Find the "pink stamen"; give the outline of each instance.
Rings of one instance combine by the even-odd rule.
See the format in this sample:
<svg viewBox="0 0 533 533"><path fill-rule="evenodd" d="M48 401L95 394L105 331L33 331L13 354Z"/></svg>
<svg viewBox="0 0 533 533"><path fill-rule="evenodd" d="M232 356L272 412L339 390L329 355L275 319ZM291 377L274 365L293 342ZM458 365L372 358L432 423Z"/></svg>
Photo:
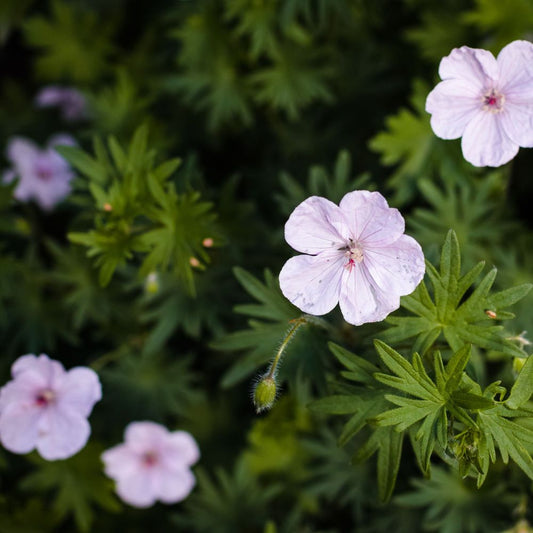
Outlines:
<svg viewBox="0 0 533 533"><path fill-rule="evenodd" d="M55 397L55 395L53 391L48 389L45 390L40 392L35 399L35 403L40 407L44 407L48 405L52 402Z"/></svg>
<svg viewBox="0 0 533 533"><path fill-rule="evenodd" d="M154 452L148 451L150 452L145 452L142 456L142 463L147 467L151 467L153 466L158 462L158 458L156 453Z"/></svg>

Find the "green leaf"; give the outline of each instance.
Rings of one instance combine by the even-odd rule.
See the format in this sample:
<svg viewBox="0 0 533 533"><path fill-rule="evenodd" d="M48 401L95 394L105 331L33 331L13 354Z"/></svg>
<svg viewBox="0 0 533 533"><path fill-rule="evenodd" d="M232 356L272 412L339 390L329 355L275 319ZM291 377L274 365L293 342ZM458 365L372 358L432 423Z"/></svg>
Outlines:
<svg viewBox="0 0 533 533"><path fill-rule="evenodd" d="M508 398L505 403L510 409L516 409L520 407L529 399L533 392L533 356L528 356L511 390Z"/></svg>
<svg viewBox="0 0 533 533"><path fill-rule="evenodd" d="M523 357L525 353L509 340L505 330L486 314L486 309L493 310L497 315L505 313L502 309L514 303L527 294L530 288L527 284L491 295L490 291L496 275L496 268L488 272L473 291L465 297L484 266L480 263L461 276L461 259L458 241L454 232L450 230L443 245L439 271L428 262L426 272L433 289L432 297L424 280L411 295L402 298L400 305L415 316L399 316L389 317L386 321L393 326L379 334L382 340L389 343L398 343L414 338L414 346L423 355L427 353L443 338L454 352L458 351L466 344L473 344L485 349L502 352L512 356Z"/></svg>
<svg viewBox="0 0 533 533"><path fill-rule="evenodd" d="M72 515L79 530L85 532L90 531L94 517L92 505L95 504L108 511L114 512L119 511L121 507L114 494L113 482L105 477L101 469L100 456L103 450L99 445L89 443L80 453L66 460L56 461L46 461L35 455L30 456L30 460L36 465L36 470L24 478L20 484L22 489L34 492L47 492L51 490L55 490L53 508L62 519Z"/></svg>

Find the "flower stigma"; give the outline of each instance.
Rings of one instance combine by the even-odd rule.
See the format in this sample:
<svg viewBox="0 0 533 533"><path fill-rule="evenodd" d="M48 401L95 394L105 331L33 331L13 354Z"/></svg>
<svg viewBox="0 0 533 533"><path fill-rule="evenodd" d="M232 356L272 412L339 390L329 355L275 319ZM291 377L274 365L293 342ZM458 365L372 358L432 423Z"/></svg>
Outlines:
<svg viewBox="0 0 533 533"><path fill-rule="evenodd" d="M503 106L505 102L505 96L501 93L495 90L496 89L492 89L484 94L482 99L483 101L483 110L488 111L492 113L499 113L503 110Z"/></svg>
<svg viewBox="0 0 533 533"><path fill-rule="evenodd" d="M36 404L43 407L48 405L53 401L55 397L55 393L51 390L49 389L45 389L38 394L35 400Z"/></svg>
<svg viewBox="0 0 533 533"><path fill-rule="evenodd" d="M143 465L147 467L151 467L155 465L158 461L158 458L156 453L152 451L149 451L142 454L142 461Z"/></svg>
<svg viewBox="0 0 533 533"><path fill-rule="evenodd" d="M345 256L349 259L345 266L350 271L355 265L360 263L364 260L363 248L359 244L355 244L350 239L350 245L346 251Z"/></svg>

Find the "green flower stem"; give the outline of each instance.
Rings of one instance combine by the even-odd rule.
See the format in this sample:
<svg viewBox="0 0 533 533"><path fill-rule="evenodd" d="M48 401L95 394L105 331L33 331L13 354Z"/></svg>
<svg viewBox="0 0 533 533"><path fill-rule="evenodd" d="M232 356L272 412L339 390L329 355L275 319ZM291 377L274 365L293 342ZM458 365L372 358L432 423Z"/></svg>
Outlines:
<svg viewBox="0 0 533 533"><path fill-rule="evenodd" d="M298 330L301 326L308 323L308 319L305 315L296 319L293 319L289 321L291 325L282 343L279 348L271 365L268 372L265 377L270 378L274 378L277 366L281 359L283 353L286 348Z"/></svg>

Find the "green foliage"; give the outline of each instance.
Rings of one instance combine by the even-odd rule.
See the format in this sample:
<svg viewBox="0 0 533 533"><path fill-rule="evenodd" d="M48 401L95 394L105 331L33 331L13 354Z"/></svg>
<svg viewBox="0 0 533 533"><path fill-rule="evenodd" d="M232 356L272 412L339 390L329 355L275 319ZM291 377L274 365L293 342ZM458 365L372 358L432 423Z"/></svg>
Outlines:
<svg viewBox="0 0 533 533"><path fill-rule="evenodd" d="M302 202L311 195L322 196L338 204L345 194L354 190L362 189L373 190L369 174L365 173L355 178L351 178L351 158L348 151L343 150L338 153L333 172L329 172L323 167L317 165L310 167L306 183L302 185L287 172L280 173L280 182L283 188L283 193L275 196L282 212L288 216L298 204Z"/></svg>
<svg viewBox="0 0 533 533"><path fill-rule="evenodd" d="M417 79L414 84L413 95L410 102L413 110L402 108L397 114L387 117L386 122L387 131L379 133L370 140L369 145L370 149L379 153L381 162L385 166L399 165L390 178L389 183L397 192L396 203L403 203L409 199L414 192L414 187L409 188L407 184L419 178L422 172L429 172L435 163L434 156L435 149L440 142L433 133L430 126L429 117L425 111L425 101L430 88L423 82Z"/></svg>
<svg viewBox="0 0 533 533"><path fill-rule="evenodd" d="M468 44L469 34L468 30L465 24L461 24L461 17L462 13L451 9L446 5L437 8L433 7L423 12L421 16L421 24L406 31L406 35L407 39L415 44L418 48L422 57L436 64L453 49L464 44Z"/></svg>
<svg viewBox="0 0 533 533"><path fill-rule="evenodd" d="M423 247L427 258L437 259L437 244L443 241L452 226L461 247L463 263L470 267L479 261L488 259L496 241L505 242L516 232L516 224L510 220L508 214L502 211L502 205L498 199L503 191L503 174L500 170L492 172L480 179L473 176L465 175L458 176L454 171L442 174L443 188L439 187L427 179L419 181L418 186L424 198L430 204L425 208L417 207L408 219L409 227L414 229L413 234Z"/></svg>
<svg viewBox="0 0 533 533"><path fill-rule="evenodd" d="M411 295L402 298L401 306L415 316L402 316L388 317L387 322L393 326L380 334L380 338L389 343L397 344L413 338L413 350L424 354L428 352L436 342L444 338L453 351L457 351L467 342L489 350L494 350L518 357L523 357L523 351L507 339L508 335L502 327L494 324L494 319L503 320L514 318L513 314L503 310L525 296L531 290L531 283L489 294L496 275L495 267L486 274L474 290L467 294L483 269L484 262L479 263L466 273L461 276L461 260L459 246L455 232L449 231L442 249L439 272L428 262L426 272L433 289L432 298L424 280ZM492 318L490 312L496 313Z"/></svg>
<svg viewBox="0 0 533 533"><path fill-rule="evenodd" d="M415 351L410 364L404 357L381 341L376 341L376 348L385 371L334 344L330 348L347 370L342 373L343 377L360 385L341 388L344 393L315 401L312 405L313 410L334 414L351 414L338 441L343 445L367 426L371 431L367 441L356 453L355 460L364 460L377 452L378 488L381 500L388 500L394 488L401 458L403 437L408 434L420 469L429 476L432 453L443 457L454 457L461 475L477 475L477 482L480 487L487 476L490 463L496 461L496 446L506 464L509 457L533 480L533 460L530 454L533 432L512 419L519 417L532 419L533 411L520 407L531 394L530 365L524 372L516 391L504 402L500 401L506 391L497 381L483 391L464 371L470 357L470 346L466 345L453 354L445 366L439 352L436 351L430 375L421 357Z"/></svg>
<svg viewBox="0 0 533 533"><path fill-rule="evenodd" d="M256 475L269 474L276 474L282 477L286 482L301 479L306 475L306 468L307 456L301 441L301 434L311 431L311 423L309 412L300 406L290 397L280 399L266 417L256 420L248 435L249 449L244 452L243 458L252 473Z"/></svg>
<svg viewBox="0 0 533 533"><path fill-rule="evenodd" d="M217 469L214 480L202 469L197 470L198 489L188 500L185 505L186 515L175 515L174 522L180 527L189 530L193 528L200 533L207 532L233 533L243 531L256 530L266 522L269 516L269 509L272 501L279 493L281 488L278 484L260 485L257 480L251 473L244 462L240 461L236 464L233 473L228 473L221 469Z"/></svg>
<svg viewBox="0 0 533 533"><path fill-rule="evenodd" d="M245 355L237 360L224 375L221 382L223 386L228 387L242 380L273 357L280 343L285 337L291 321L301 316L301 312L289 302L285 298L280 291L278 281L268 270L264 272L265 283L263 283L244 270L236 267L234 273L240 283L247 292L259 302L254 304L242 304L235 307L234 312L252 317L248 323L248 329L237 331L226 335L211 344L215 349L232 352L245 349ZM295 353L305 353L305 358L300 358L293 364L294 370L298 368L306 368L304 375L314 378L322 382L323 376L317 375L313 376L313 370L318 371L320 367L320 359L323 355L316 333L305 327L291 345L289 351ZM316 322L313 317L309 317L310 323ZM295 376L296 371L290 374Z"/></svg>
<svg viewBox="0 0 533 533"><path fill-rule="evenodd" d="M61 521L72 515L79 531L85 532L91 530L91 525L94 519L93 503L107 511L118 512L121 508L113 493L113 482L105 477L101 469L100 455L104 450L97 444L88 444L80 453L69 459L60 461L46 461L34 455L29 457L36 466L36 470L21 481L21 488L33 492L47 492L54 489L54 499L53 510L57 515L57 519Z"/></svg>
<svg viewBox="0 0 533 533"><path fill-rule="evenodd" d="M102 401L104 408L113 414L115 418L124 423L129 422L130 413L133 411L138 419L154 420L162 422L170 415L174 416L186 414L189 408L200 400L202 395L199 389L198 377L191 368L191 357L182 354L140 353L133 348L122 347L115 351L107 353L93 363L93 368L98 369L109 362L118 361L113 365L106 366L101 373L106 389L106 394Z"/></svg>
<svg viewBox="0 0 533 533"><path fill-rule="evenodd" d="M497 0L476 0L474 8L463 15L462 19L465 23L473 25L481 32L487 33L490 32L491 36L489 40L489 44L493 52L498 53L502 47L514 40L521 39L527 39L533 25L533 5L527 0L508 0L504 3Z"/></svg>
<svg viewBox="0 0 533 533"><path fill-rule="evenodd" d="M29 44L41 50L41 56L37 59L36 68L39 76L47 80L52 80L65 78L76 83L84 83L94 81L104 73L107 67L107 57L111 51L110 37L112 29L109 23L102 23L93 11L82 11L70 3L59 0L52 0L50 18L39 15L29 18L23 25L25 36Z"/></svg>
<svg viewBox="0 0 533 533"><path fill-rule="evenodd" d="M510 497L503 494L501 485L493 487L478 489L467 479L462 479L456 473L448 472L442 468L435 467L432 472L431 480L412 480L414 491L395 497L394 503L403 507L425 508L424 523L429 530L434 530L443 533L453 533L460 531L471 533L478 533L501 532L511 513Z"/></svg>
<svg viewBox="0 0 533 533"><path fill-rule="evenodd" d="M61 147L58 151L89 180L87 186L95 202L94 228L86 232L73 232L68 235L72 242L86 246L88 257L95 257L95 265L100 268L99 280L102 285L107 285L117 268L123 266L137 254L146 254L139 270L141 277L155 271L171 271L184 281L190 291L194 292L193 267L202 268L200 261L208 262L209 257L202 244L205 238L217 235L210 203L201 201L199 193L190 191L179 194L170 179L180 164L180 159L172 159L156 166L154 162L155 154L147 145L148 132L146 127L140 127L135 133L126 152L113 136L109 138L108 144L111 160L102 141L96 138L94 142L95 159L76 147Z"/></svg>

